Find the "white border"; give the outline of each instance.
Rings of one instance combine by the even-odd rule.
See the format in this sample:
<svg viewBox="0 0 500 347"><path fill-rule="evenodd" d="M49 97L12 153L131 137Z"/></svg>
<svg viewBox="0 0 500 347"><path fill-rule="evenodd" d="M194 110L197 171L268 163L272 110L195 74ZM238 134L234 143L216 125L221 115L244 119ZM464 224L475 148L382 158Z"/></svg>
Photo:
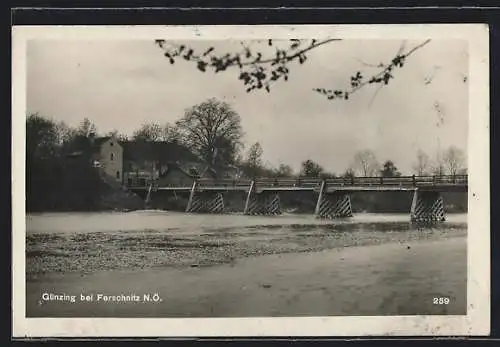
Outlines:
<svg viewBox="0 0 500 347"><path fill-rule="evenodd" d="M433 336L487 335L490 331L490 244L489 159L489 47L488 26L483 24L424 24L418 25L336 25L226 26L58 26L35 26L13 27L12 36L13 95L12 139L13 249L13 303L13 337L128 337L259 336L406 336L410 335ZM120 40L165 38L174 39L253 39L305 38L340 37L344 39L463 39L469 42L469 115L469 151L468 274L468 301L467 316L413 316L270 318L130 319L93 319L25 318L25 134L26 54L26 42L30 39L63 39L67 40L94 39Z"/></svg>

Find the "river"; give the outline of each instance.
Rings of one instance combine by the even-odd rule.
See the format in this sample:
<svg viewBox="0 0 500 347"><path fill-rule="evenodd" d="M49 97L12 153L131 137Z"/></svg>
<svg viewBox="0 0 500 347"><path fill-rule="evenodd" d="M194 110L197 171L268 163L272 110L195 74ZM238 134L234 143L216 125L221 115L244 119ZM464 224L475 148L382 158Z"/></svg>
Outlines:
<svg viewBox="0 0 500 347"><path fill-rule="evenodd" d="M30 214L26 216L26 250L27 314L34 316L97 316L142 317L231 316L373 314L465 314L467 261L466 254L467 214L448 214L446 223L425 226L411 225L408 214L358 214L351 218L340 220L319 220L310 215L285 215L274 217L259 217L240 215L202 215L163 211L137 211L126 213L52 213ZM88 292L120 293L124 291L159 292L163 298L161 304L142 306L121 303L112 305L65 304L40 300L41 292L78 292L83 288ZM452 298L448 306L432 306L432 295L443 295Z"/></svg>

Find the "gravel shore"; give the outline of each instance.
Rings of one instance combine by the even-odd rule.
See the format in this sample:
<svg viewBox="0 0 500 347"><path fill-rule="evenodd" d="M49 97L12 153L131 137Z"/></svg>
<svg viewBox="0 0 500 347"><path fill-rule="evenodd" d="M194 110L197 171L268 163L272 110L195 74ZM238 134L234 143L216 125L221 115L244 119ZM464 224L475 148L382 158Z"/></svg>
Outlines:
<svg viewBox="0 0 500 347"><path fill-rule="evenodd" d="M239 259L262 255L309 252L348 247L391 243L408 244L420 240L442 240L466 235L466 225L447 223L436 228L409 227L409 223L363 224L356 225L351 224L327 225L278 225L214 228L201 228L195 233L177 229L151 230L129 230L117 232L95 232L74 234L28 233L26 240L26 275L28 280L35 279L40 275L57 272L68 273L72 272L89 273L103 270L140 269L159 267L196 267L232 263Z"/></svg>

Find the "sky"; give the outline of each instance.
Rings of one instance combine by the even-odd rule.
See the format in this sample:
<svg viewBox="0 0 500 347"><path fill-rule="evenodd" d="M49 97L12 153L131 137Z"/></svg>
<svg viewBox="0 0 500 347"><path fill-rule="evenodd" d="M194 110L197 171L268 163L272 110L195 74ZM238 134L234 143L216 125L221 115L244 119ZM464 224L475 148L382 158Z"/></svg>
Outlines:
<svg viewBox="0 0 500 347"><path fill-rule="evenodd" d="M270 92L246 93L243 84L238 79L238 69L217 74L199 72L193 63L181 61L171 65L153 41L102 41L33 40L28 43L27 58L27 112L37 112L42 116L77 127L84 118L92 119L100 134L115 130L129 135L144 122L173 123L182 116L187 108L213 97L227 101L241 117L246 148L258 141L263 146L263 161L269 165L288 164L297 171L302 161L309 159L316 161L330 172L341 173L351 166L356 152L365 149L372 149L379 161L392 160L401 172L410 174L417 150L423 150L433 157L438 151L452 145L466 151L468 131L468 84L464 79L468 74L468 48L466 40L434 40L408 58L403 68L397 70L391 83L378 91L373 85L363 88L346 100L330 100L311 90L315 88L340 89L348 86L350 76L359 70L367 75L380 71L368 65L391 61L404 42L397 40L345 40L331 43L309 51L307 63L290 65L289 82L279 81ZM213 45L217 52L232 52L241 50L241 43L233 41L190 41L185 43L197 50ZM423 41L405 41L405 51ZM255 42L246 42L256 48L266 46Z"/></svg>

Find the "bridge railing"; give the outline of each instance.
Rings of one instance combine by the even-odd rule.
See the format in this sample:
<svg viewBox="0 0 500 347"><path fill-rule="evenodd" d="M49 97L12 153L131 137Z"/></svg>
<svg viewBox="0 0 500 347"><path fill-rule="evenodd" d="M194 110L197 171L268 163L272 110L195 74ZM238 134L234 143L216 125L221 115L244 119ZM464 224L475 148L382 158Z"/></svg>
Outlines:
<svg viewBox="0 0 500 347"><path fill-rule="evenodd" d="M468 185L468 175L442 175L440 176L420 176L416 177L416 181L417 185Z"/></svg>
<svg viewBox="0 0 500 347"><path fill-rule="evenodd" d="M468 185L468 175L447 175L445 176L410 176L388 177L346 177L330 178L325 180L326 186L425 186L448 185ZM255 185L260 188L283 187L314 188L318 188L324 180L320 178L296 177L298 178L273 178L259 177L254 180ZM237 180L233 179L198 179L196 185L200 188L209 187L213 188L224 187L251 187L252 179ZM192 179L169 184L162 184L162 187L191 187L193 183ZM154 187L158 186L157 182L148 181L145 185L127 185L131 188L148 188L152 183Z"/></svg>
<svg viewBox="0 0 500 347"><path fill-rule="evenodd" d="M200 179L198 180L197 181L197 186L201 188L206 187L248 187L250 186L252 181L250 180L244 180L222 179L215 180L211 179Z"/></svg>
<svg viewBox="0 0 500 347"><path fill-rule="evenodd" d="M378 186L382 185L395 186L402 186L413 185L415 181L412 176L402 176L398 177L345 177L329 179L326 180L327 185L332 186L341 185L339 186L344 186L348 185L353 186L357 185L360 186Z"/></svg>
<svg viewBox="0 0 500 347"><path fill-rule="evenodd" d="M467 175L448 175L446 176L410 176L388 177L344 177L328 179L326 181L327 185L332 186L353 186L357 185L364 186L378 186L382 185L393 186L408 186L431 185L444 185L448 184L455 185L467 185Z"/></svg>
<svg viewBox="0 0 500 347"><path fill-rule="evenodd" d="M254 183L259 187L265 188L268 187L292 187L309 188L313 188L321 184L322 180L318 178L257 178Z"/></svg>

